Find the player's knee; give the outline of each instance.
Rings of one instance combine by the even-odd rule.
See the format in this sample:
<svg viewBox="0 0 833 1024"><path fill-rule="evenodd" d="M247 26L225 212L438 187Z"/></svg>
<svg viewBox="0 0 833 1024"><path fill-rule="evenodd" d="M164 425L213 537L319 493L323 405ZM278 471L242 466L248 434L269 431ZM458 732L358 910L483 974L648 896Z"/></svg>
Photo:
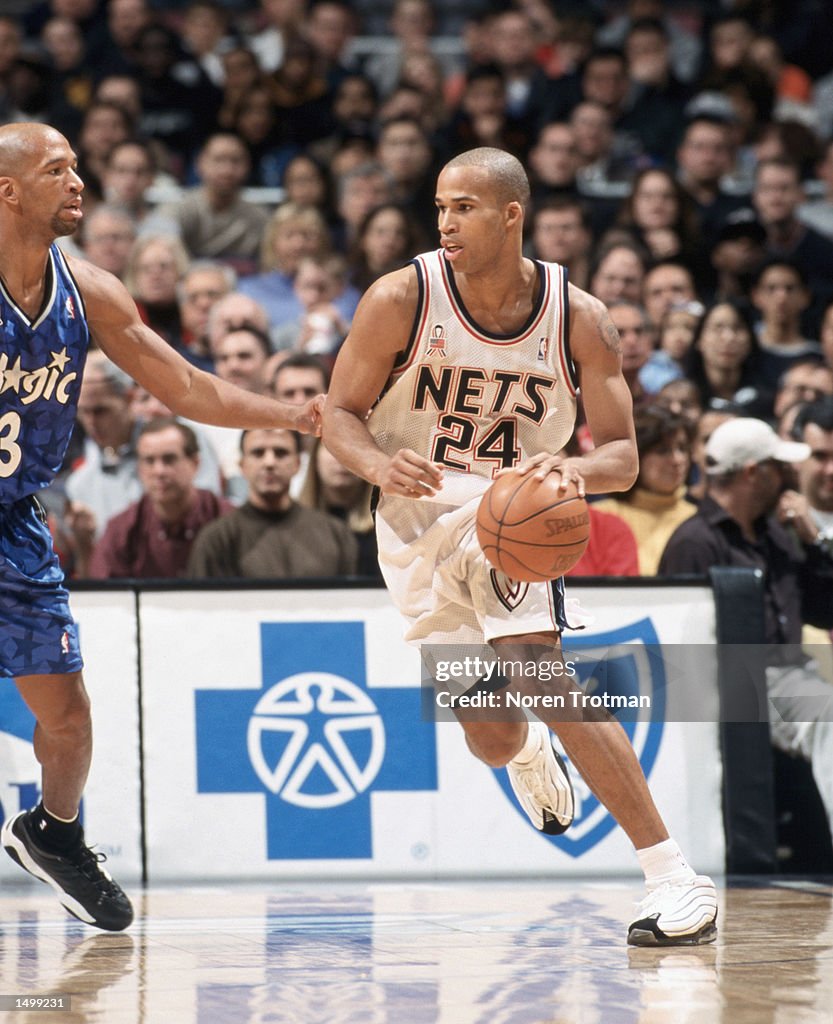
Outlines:
<svg viewBox="0 0 833 1024"><path fill-rule="evenodd" d="M69 705L67 717L67 726L74 734L83 735L91 733L92 728L89 697L84 690Z"/></svg>
<svg viewBox="0 0 833 1024"><path fill-rule="evenodd" d="M501 732L479 733L475 735L467 733L466 737L469 748L473 754L491 768L497 768L504 767L517 753L523 741L521 726L514 726Z"/></svg>
<svg viewBox="0 0 833 1024"><path fill-rule="evenodd" d="M64 691L56 695L56 699L43 704L38 708L37 715L38 724L47 733L54 736L66 736L80 741L91 733L90 701L83 684L79 681L70 683Z"/></svg>

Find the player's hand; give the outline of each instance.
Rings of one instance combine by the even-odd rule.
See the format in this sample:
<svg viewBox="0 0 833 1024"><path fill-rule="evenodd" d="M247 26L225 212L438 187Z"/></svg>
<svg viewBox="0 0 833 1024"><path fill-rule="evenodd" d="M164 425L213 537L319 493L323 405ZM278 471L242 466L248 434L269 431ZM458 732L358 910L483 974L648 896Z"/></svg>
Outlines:
<svg viewBox="0 0 833 1024"><path fill-rule="evenodd" d="M320 394L311 399L302 406L299 406L293 429L305 434L310 434L317 437L321 437L322 425L322 415L326 399L326 395Z"/></svg>
<svg viewBox="0 0 833 1024"><path fill-rule="evenodd" d="M782 525L792 527L801 542L805 544L813 544L819 533L819 527L811 515L809 503L805 497L795 490L787 490L781 494L775 512L776 517Z"/></svg>
<svg viewBox="0 0 833 1024"><path fill-rule="evenodd" d="M542 480L550 473L557 473L561 475L560 489L566 491L571 484L575 485L578 495L585 498L585 482L580 470L579 460L551 454L539 453L513 468L519 475L534 474L535 479ZM499 476L513 470L505 469L495 475Z"/></svg>
<svg viewBox="0 0 833 1024"><path fill-rule="evenodd" d="M433 495L442 488L443 468L440 464L434 463L410 449L401 449L389 459L380 477L376 482L383 493L411 498L419 498Z"/></svg>

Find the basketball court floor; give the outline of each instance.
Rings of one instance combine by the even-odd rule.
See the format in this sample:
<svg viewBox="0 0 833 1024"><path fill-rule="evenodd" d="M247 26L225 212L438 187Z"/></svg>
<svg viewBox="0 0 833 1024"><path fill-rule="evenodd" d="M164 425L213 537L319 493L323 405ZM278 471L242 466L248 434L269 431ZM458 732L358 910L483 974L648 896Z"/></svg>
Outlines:
<svg viewBox="0 0 833 1024"><path fill-rule="evenodd" d="M44 885L26 882L0 885L0 1018L12 1024L458 1024L829 1024L833 1019L833 885L818 882L745 880L720 888L720 936L715 944L696 948L636 949L625 945L625 927L640 891L639 882L546 881L506 881L334 884L327 882L270 886L159 887L133 893L138 917L132 929L120 934L98 933L63 915ZM11 999L51 996L68 998L71 1007L61 1010L13 1010Z"/></svg>

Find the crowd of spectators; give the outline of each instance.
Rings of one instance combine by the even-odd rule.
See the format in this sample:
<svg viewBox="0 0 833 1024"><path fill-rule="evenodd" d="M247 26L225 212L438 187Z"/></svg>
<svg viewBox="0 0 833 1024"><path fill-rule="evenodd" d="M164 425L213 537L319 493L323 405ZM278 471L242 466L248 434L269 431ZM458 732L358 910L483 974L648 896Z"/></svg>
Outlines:
<svg viewBox="0 0 833 1024"><path fill-rule="evenodd" d="M592 520L622 555L597 542L584 564L584 572L656 575L666 541L706 497L706 445L712 430L729 417L758 417L790 437L805 405L833 394L833 54L821 29L833 23L833 3L824 0L628 2L353 0L18 0L14 13L0 14L0 123L42 120L71 139L86 184L81 233L59 243L122 278L145 319L186 358L248 388L298 402L321 390L362 294L377 278L437 243L433 194L437 171L456 152L482 145L506 147L526 163L532 183L525 254L566 265L572 281L605 301L621 334L625 377L633 394L642 469L632 492L599 501ZM278 431L269 437L173 422L168 411L93 352L67 466L46 500L65 567L71 576L376 574L368 488L339 466L322 445ZM818 473L799 468L793 482L798 492L816 480L810 499L820 532L833 537L833 431L811 422ZM310 558L300 558L285 538L310 541ZM586 449L593 440L580 424L575 444Z"/></svg>

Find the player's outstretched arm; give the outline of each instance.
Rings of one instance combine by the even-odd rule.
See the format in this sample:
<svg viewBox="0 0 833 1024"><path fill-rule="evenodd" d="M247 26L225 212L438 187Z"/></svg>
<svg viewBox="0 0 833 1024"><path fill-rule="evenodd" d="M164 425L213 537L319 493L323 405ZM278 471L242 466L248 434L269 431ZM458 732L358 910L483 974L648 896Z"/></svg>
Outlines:
<svg viewBox="0 0 833 1024"><path fill-rule="evenodd" d="M309 433L320 433L320 399L314 399L302 406L293 406L245 391L191 365L140 319L135 303L121 282L111 274L84 261L72 260L71 266L85 303L91 335L104 353L138 383L156 396L176 414L201 422L240 428L287 428Z"/></svg>
<svg viewBox="0 0 833 1024"><path fill-rule="evenodd" d="M574 465L583 478L588 493L603 493L627 490L635 481L638 471L638 458L635 439L631 393L622 374L622 361L619 335L605 306L588 293L570 285L570 351L577 370L585 414L595 449L582 456L565 460Z"/></svg>
<svg viewBox="0 0 833 1024"><path fill-rule="evenodd" d="M340 462L387 493L410 497L432 494L441 486L442 468L410 449L402 449L390 457L379 448L366 426L367 416L386 384L398 353L406 349L416 312L418 290L415 270L409 267L385 276L372 285L361 300L348 335L339 352L333 372L323 417L323 437L328 448Z"/></svg>

